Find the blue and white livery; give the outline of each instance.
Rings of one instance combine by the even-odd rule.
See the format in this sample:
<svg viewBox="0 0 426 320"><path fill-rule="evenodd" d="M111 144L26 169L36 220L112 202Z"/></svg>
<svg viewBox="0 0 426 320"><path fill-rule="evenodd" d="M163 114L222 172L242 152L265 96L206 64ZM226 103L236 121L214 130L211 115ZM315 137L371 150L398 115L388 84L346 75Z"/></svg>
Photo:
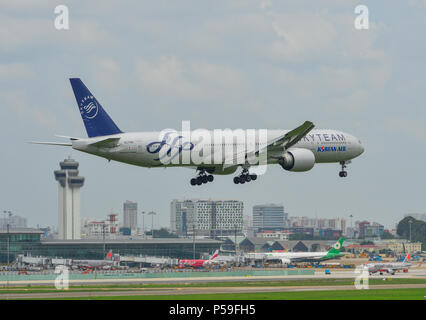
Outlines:
<svg viewBox="0 0 426 320"><path fill-rule="evenodd" d="M70 146L74 149L108 159L143 167L184 167L193 168L198 171L198 175L190 181L193 186L213 181L213 175L221 175L234 174L238 168L242 169L241 173L234 177L234 184L243 184L257 179L257 175L253 172L252 168L261 165L279 164L284 170L299 172L309 171L318 163L337 163L341 165L340 177L347 177L346 166L353 159L361 155L364 151L361 141L350 134L336 130L326 129L316 130L312 122L307 121L293 130L265 130L264 139L252 141L248 138L241 143L226 135L234 133L225 130L223 139L217 140L199 138L194 131L187 131L176 132L172 130L157 132L122 132L110 117L99 102L78 77L70 80L77 104L87 132L88 138L67 137L70 141L65 143L51 142L32 142L39 144ZM211 137L215 136L215 131L206 131ZM249 136L249 130L239 130L245 135ZM256 161L264 156L265 162ZM245 146L251 144L251 149Z"/></svg>

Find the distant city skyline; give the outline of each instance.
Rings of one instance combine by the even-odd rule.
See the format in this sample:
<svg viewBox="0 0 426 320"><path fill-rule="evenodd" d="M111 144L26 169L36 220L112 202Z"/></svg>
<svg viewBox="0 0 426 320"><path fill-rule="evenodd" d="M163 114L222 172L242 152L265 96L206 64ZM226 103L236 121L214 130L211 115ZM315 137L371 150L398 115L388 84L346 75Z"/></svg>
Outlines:
<svg viewBox="0 0 426 320"><path fill-rule="evenodd" d="M346 216L337 216L327 217L321 216L315 213L315 216L305 215L294 215L290 214L285 210L283 205L272 203L266 204L258 203L260 204L255 204L251 207L244 206L243 212L243 217L252 220L253 218L253 209L256 207L275 206L279 207L281 206L284 211L287 221L296 221L295 218L300 220L305 219L309 221L325 220L330 221L337 219L342 219L346 220L345 225L346 227L350 227L351 218L350 215ZM150 212L143 209L137 209L139 203L127 200L120 203L124 210L111 210L100 216L85 216L83 212L81 217L81 221L89 220L98 221L102 221L106 220L107 216L111 214L117 214L121 226L125 227L125 211L123 207L131 205L136 206L136 215L141 215L142 211L146 213ZM396 228L397 223L405 217L407 216L411 216L416 219L422 219L426 214L405 214L393 224L388 225L384 224L385 228L390 230ZM168 221L166 223L159 221L155 217L155 228L168 228L172 229L172 226L170 222L170 207L168 212L166 212ZM40 227L53 227L57 230L58 224L53 224L43 225L36 222L35 224L31 224L30 227L36 227L37 225ZM354 224L357 222L366 221L375 222L374 219L359 219L355 216L352 216L352 223ZM11 218L14 219L20 218L20 221L27 221L27 218L23 216L14 215L12 211L5 211L12 213ZM147 230L151 228L151 217L148 222L148 218L146 215L145 220L145 229ZM138 228L142 229L142 217L136 219L136 224ZM208 199L199 199L190 197L185 201L200 200L206 201ZM0 225L8 219L9 218L4 217L0 219ZM180 201L184 201L186 199L182 198ZM176 201L174 198L171 202ZM240 200L234 199L237 201L242 201Z"/></svg>

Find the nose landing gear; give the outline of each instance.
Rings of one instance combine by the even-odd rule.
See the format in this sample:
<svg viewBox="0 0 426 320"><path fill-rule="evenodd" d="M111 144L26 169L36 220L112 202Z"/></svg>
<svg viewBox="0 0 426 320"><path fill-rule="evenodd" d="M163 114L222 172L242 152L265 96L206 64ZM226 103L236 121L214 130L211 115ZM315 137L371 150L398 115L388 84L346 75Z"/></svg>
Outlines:
<svg viewBox="0 0 426 320"><path fill-rule="evenodd" d="M342 168L343 169L339 172L339 176L342 177L347 177L347 171L343 170L348 166L346 165L350 162L348 161L341 161L340 164Z"/></svg>

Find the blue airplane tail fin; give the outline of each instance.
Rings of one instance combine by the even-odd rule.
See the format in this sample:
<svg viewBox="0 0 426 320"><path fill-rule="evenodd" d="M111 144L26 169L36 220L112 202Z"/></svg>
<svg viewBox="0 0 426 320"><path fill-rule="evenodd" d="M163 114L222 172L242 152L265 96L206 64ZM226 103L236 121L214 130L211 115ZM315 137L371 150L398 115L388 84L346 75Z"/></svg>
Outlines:
<svg viewBox="0 0 426 320"><path fill-rule="evenodd" d="M79 78L71 78L70 81L76 100L77 104L85 126L88 136L93 137L123 133L117 126L90 91Z"/></svg>

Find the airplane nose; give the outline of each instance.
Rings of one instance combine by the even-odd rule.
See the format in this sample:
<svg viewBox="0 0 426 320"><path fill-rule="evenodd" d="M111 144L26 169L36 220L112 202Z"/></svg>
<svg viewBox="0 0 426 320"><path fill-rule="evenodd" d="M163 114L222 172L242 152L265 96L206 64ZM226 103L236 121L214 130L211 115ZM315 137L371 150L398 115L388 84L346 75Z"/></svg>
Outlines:
<svg viewBox="0 0 426 320"><path fill-rule="evenodd" d="M360 140L358 143L359 155L360 155L364 152L364 148Z"/></svg>

